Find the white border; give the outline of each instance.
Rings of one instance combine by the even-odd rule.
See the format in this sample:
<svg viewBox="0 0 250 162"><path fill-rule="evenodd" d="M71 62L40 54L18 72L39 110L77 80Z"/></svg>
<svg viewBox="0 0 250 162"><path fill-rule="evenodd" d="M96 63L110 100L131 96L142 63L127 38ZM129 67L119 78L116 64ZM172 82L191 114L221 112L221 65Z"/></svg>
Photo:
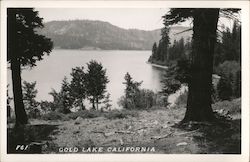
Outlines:
<svg viewBox="0 0 250 162"><path fill-rule="evenodd" d="M250 63L249 54L249 1L1 1L1 44L0 67L1 71L0 73L1 85L0 90L1 98L0 96L1 128L1 132L0 136L1 140L1 148L0 161L9 162L20 161L18 162L35 161L39 162L46 161L60 161L64 162L73 161L100 161L104 162L119 161L123 162L127 161L132 162L136 162L140 161L147 162L155 161L159 162L164 161L181 161L190 162L203 161L212 162L210 161L219 162L225 162L232 161L243 162L249 161L249 98L250 100L249 91L249 68L250 70L249 61ZM47 154L19 155L7 154L6 119L6 87L7 81L6 46L7 35L6 32L6 11L7 7L28 7L51 8L163 8L167 7L180 8L210 8L241 8L242 10L242 65L242 151L241 155L217 155L209 154L211 155L192 154L188 155L176 154L105 154L57 154L53 155Z"/></svg>

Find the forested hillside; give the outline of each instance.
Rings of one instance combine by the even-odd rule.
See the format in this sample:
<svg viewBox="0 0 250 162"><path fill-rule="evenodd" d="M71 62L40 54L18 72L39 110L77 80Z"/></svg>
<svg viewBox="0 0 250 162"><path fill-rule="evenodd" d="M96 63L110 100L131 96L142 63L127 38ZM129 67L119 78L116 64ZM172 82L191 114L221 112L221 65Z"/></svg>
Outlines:
<svg viewBox="0 0 250 162"><path fill-rule="evenodd" d="M116 50L151 50L152 46L154 42L158 42L160 38L160 29L157 30L147 31L135 29L124 29L113 25L107 22L100 21L82 20L73 20L71 21L52 21L44 24L44 28L38 32L52 39L54 43L54 48L71 49L93 49ZM180 34L176 35L175 34L188 28L186 27L179 27L172 27L170 33L171 41L178 40L182 37L186 38L190 36L190 32Z"/></svg>

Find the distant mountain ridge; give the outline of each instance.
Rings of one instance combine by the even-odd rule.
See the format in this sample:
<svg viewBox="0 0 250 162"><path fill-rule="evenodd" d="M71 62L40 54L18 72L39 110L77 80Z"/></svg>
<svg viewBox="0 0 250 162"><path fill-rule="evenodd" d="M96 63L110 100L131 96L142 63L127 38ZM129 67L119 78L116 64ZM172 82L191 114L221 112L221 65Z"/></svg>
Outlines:
<svg viewBox="0 0 250 162"><path fill-rule="evenodd" d="M48 22L44 24L44 28L38 31L40 33L52 39L55 48L70 49L79 49L96 50L100 49L107 50L151 50L154 42L158 42L161 38L160 33L160 29L149 31L142 30L136 29L124 29L111 24L108 22L88 20L71 20L69 21L54 21ZM172 27L170 31L170 38L172 43L174 39L178 40L182 37L186 39L191 36L190 32L183 33L176 35L173 33L177 33L187 29L187 27L178 26L176 27Z"/></svg>

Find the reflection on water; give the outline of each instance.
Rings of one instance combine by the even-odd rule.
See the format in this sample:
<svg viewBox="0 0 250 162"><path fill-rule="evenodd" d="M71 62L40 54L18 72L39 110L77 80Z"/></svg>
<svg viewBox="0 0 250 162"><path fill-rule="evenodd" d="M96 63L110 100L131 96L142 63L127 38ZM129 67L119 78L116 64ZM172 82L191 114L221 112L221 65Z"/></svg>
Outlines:
<svg viewBox="0 0 250 162"><path fill-rule="evenodd" d="M110 81L107 86L107 90L111 95L112 104L115 106L119 97L123 95L125 87L122 83L124 79L126 72L129 72L133 78L137 81L143 81L142 86L144 88L150 89L156 92L161 89L161 78L163 70L146 63L152 51L92 51L70 50L54 50L49 56L45 56L43 61L37 62L37 66L30 70L28 69L23 70L22 75L23 80L30 82L35 80L37 83L36 87L38 91L37 100L46 100L51 101L53 97L48 94L51 90L53 88L58 91L59 91L62 80L65 75L70 79L70 75L71 69L77 66L82 66L86 67L86 63L87 63L91 60L96 60L102 63L107 70L107 74ZM11 80L10 71L8 71L8 82L11 86L10 82ZM9 91L10 96L12 91Z"/></svg>

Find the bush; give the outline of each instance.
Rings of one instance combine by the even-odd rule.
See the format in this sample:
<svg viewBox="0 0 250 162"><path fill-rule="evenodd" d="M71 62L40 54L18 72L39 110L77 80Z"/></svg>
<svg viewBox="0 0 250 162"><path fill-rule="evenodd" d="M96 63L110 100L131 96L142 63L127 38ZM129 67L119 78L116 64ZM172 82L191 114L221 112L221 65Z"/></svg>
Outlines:
<svg viewBox="0 0 250 162"><path fill-rule="evenodd" d="M138 112L129 110L111 110L113 111L105 112L105 115L104 116L108 119L118 119L127 118L129 116L134 117L138 116Z"/></svg>
<svg viewBox="0 0 250 162"><path fill-rule="evenodd" d="M155 103L154 107L165 107L169 105L168 98L169 97L161 94L156 94L156 105Z"/></svg>
<svg viewBox="0 0 250 162"><path fill-rule="evenodd" d="M139 114L135 111L127 110L115 110L104 112L97 110L82 110L80 111L71 113L66 116L70 119L71 119L75 120L77 117L86 118L94 118L103 116L104 117L108 119L115 119L128 118L126 117L131 116L133 117L138 115Z"/></svg>
<svg viewBox="0 0 250 162"><path fill-rule="evenodd" d="M188 91L186 90L181 94L180 95L176 100L175 103L177 105L186 105L187 103Z"/></svg>
<svg viewBox="0 0 250 162"><path fill-rule="evenodd" d="M140 89L136 95L135 94L134 103L136 108L141 109L148 109L152 107L154 105L156 105L156 95L153 91L145 89L141 89L141 91Z"/></svg>
<svg viewBox="0 0 250 162"><path fill-rule="evenodd" d="M30 109L30 110L28 114L29 119L30 118L34 118L35 119L41 117L41 110L39 108L35 107L29 107L33 109Z"/></svg>
<svg viewBox="0 0 250 162"><path fill-rule="evenodd" d="M53 111L51 112L50 112L41 116L41 119L46 120L65 120L63 121L70 119L64 114L59 112Z"/></svg>
<svg viewBox="0 0 250 162"><path fill-rule="evenodd" d="M128 97L122 96L118 101L118 105L126 109L149 109L154 106L156 105L157 101L157 93L156 95L153 91L145 89L138 89L138 91L137 91Z"/></svg>
<svg viewBox="0 0 250 162"><path fill-rule="evenodd" d="M81 110L79 111L70 113L66 116L69 116L67 117L74 120L78 117L85 118L94 118L100 116L101 116L101 112L97 110Z"/></svg>

